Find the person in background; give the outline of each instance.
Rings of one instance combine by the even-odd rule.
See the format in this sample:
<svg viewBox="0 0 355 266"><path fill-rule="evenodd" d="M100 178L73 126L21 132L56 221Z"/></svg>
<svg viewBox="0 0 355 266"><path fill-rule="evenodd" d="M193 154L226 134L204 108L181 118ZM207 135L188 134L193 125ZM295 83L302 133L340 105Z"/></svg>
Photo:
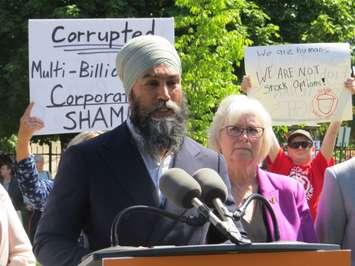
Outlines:
<svg viewBox="0 0 355 266"><path fill-rule="evenodd" d="M302 184L303 184L306 191L306 195L311 212L314 221L316 217L317 209L320 194L323 186L324 174L326 168L333 165L334 161L332 157L335 145L337 135L341 125L342 120L334 120L329 125L324 137L319 151L313 159L314 150L313 139L311 135L307 130L299 129L289 134L287 141L287 153L282 149L275 135L274 140L269 152L266 163L267 169L271 172L289 176L296 179ZM244 76L241 88L242 92L248 92L252 86L250 76ZM343 85L353 94L355 93L355 82L354 78L348 78Z"/></svg>
<svg viewBox="0 0 355 266"><path fill-rule="evenodd" d="M16 178L14 178L14 169L12 159L8 156L3 155L2 161L0 167L0 181L2 185L9 194L9 195L14 206L16 210L21 210L24 206L23 197L18 185Z"/></svg>
<svg viewBox="0 0 355 266"><path fill-rule="evenodd" d="M256 100L243 95L233 95L225 98L220 104L209 130L208 142L210 147L223 155L227 163L227 168L236 205L238 209L251 194L258 193L264 196L270 203L277 220L281 240L312 242L317 242L311 216L302 185L296 181L285 176L272 173L262 170L259 166L268 153L273 141L273 134L271 117L262 105ZM254 201L246 208L246 213L242 220L243 225L252 241L257 242L265 242L274 241L274 229L270 214L266 211L260 201Z"/></svg>
<svg viewBox="0 0 355 266"><path fill-rule="evenodd" d="M34 157L34 159L39 176L42 178L52 179L51 174L50 175L49 171L44 170L44 159L43 155L39 154L35 154Z"/></svg>
<svg viewBox="0 0 355 266"><path fill-rule="evenodd" d="M33 102L29 104L20 120L18 135L18 139L16 145L16 160L15 175L20 189L24 197L32 210L32 215L29 224L28 234L32 243L38 223L43 211L49 195L53 188L54 182L50 177L48 172L43 171L43 156L33 155L31 152L30 141L34 133L44 127L44 124L42 120L31 115L31 112L34 104ZM97 136L101 133L94 131L92 132L83 132L77 135L69 142L68 147Z"/></svg>
<svg viewBox="0 0 355 266"><path fill-rule="evenodd" d="M351 249L353 254L355 250L355 170L355 156L353 158L331 167L327 168L325 174L324 186L320 196L317 218L315 222L315 226L317 234L321 242L326 243L339 244L342 249ZM352 254L352 266L355 266L355 256Z"/></svg>
<svg viewBox="0 0 355 266"><path fill-rule="evenodd" d="M4 188L0 185L0 266L32 266L36 265L36 261L32 252L32 248L29 240L8 194Z"/></svg>
<svg viewBox="0 0 355 266"><path fill-rule="evenodd" d="M180 215L191 215L198 216L195 209L187 210L179 207L161 195L159 188L159 178L170 167L182 168L190 174L201 168L211 168L218 172L228 182L224 160L219 154L202 146L186 136L187 107L181 85L181 64L180 59L173 45L162 37L149 35L133 38L117 54L116 66L129 102L129 115L126 121L114 129L104 133L91 141L70 147L65 152L60 163L56 177L56 182L39 225L35 239L34 252L42 265L77 265L82 257L92 251L110 247L110 229L115 217L123 210L133 205L144 205L156 207ZM129 216L119 227L119 245L131 246L185 245L206 243L209 223L199 226L192 226L147 213L137 213ZM88 238L90 247L86 249L78 247L76 240L82 229Z"/></svg>

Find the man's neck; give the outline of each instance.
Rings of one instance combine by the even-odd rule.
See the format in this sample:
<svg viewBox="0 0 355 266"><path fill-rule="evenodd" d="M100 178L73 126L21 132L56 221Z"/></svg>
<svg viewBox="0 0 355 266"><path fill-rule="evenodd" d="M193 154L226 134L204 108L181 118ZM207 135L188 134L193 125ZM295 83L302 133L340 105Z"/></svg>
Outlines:
<svg viewBox="0 0 355 266"><path fill-rule="evenodd" d="M293 163L297 165L306 165L310 163L312 161L308 159L298 158L300 159L293 159Z"/></svg>
<svg viewBox="0 0 355 266"><path fill-rule="evenodd" d="M158 160L160 161L165 160L163 159L167 156L168 152L168 151L164 149L165 150L161 150L159 153L159 156Z"/></svg>

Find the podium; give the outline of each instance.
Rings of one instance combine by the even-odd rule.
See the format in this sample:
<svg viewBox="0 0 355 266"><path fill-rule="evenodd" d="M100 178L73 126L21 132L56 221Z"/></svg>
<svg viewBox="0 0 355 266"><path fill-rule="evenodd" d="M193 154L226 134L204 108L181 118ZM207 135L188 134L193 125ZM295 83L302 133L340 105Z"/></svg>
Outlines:
<svg viewBox="0 0 355 266"><path fill-rule="evenodd" d="M298 265L307 266L351 266L350 250L341 250L339 245L296 242L272 242L270 243L254 243L250 245L243 246L232 244L207 245L185 246L159 246L150 248L140 247L111 247L94 252L88 255L78 266L226 266L238 265L257 266L294 266Z"/></svg>

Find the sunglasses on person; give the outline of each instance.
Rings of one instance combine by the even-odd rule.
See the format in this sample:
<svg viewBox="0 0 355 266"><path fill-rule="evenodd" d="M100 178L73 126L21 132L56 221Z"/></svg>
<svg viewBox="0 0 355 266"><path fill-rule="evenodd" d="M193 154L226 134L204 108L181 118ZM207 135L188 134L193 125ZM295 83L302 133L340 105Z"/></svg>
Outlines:
<svg viewBox="0 0 355 266"><path fill-rule="evenodd" d="M304 149L308 148L312 146L312 143L307 141L302 141L298 142L292 142L288 144L288 148L289 147L293 149L299 149L297 148L302 147Z"/></svg>

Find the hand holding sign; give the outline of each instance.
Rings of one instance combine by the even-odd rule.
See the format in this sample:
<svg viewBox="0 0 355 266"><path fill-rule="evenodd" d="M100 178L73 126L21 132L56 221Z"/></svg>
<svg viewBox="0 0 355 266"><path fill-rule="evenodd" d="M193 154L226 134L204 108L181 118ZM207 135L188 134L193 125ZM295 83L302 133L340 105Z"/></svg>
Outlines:
<svg viewBox="0 0 355 266"><path fill-rule="evenodd" d="M354 95L355 93L355 79L353 78L349 78L344 82L344 86L346 90L343 90L341 93L341 99L347 99L349 95ZM332 121L340 121L344 120L341 118L344 117L344 109L340 108L338 108L334 115L332 119ZM341 102L340 104L342 104Z"/></svg>
<svg viewBox="0 0 355 266"><path fill-rule="evenodd" d="M242 80L241 87L241 92L245 94L248 94L252 86L252 84L251 77L248 75L244 75Z"/></svg>
<svg viewBox="0 0 355 266"><path fill-rule="evenodd" d="M345 88L349 90L352 95L354 95L355 93L355 79L353 78L348 78L344 84L345 84Z"/></svg>
<svg viewBox="0 0 355 266"><path fill-rule="evenodd" d="M241 87L241 92L244 92L242 93L248 94L250 91L252 87L252 83L251 78L249 75L244 75L242 80Z"/></svg>
<svg viewBox="0 0 355 266"><path fill-rule="evenodd" d="M32 109L34 105L34 102L31 102L27 107L25 111L20 120L20 122L18 134L18 139L20 140L29 141L35 132L43 128L44 124L42 120L36 117L32 116L31 115Z"/></svg>

